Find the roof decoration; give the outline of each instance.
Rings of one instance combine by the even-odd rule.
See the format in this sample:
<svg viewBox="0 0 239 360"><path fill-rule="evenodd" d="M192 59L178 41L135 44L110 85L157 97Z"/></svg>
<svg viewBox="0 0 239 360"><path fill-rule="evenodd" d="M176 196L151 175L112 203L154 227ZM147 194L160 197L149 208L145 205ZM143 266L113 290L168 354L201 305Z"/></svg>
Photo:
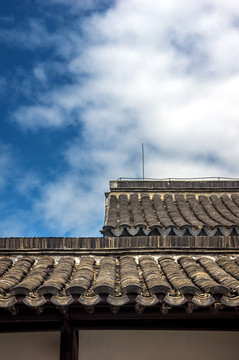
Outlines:
<svg viewBox="0 0 239 360"><path fill-rule="evenodd" d="M111 182L111 192L106 194L106 202L105 221L102 233L107 236L162 235L175 235L179 236L188 235L196 236L201 235L213 236L218 235L239 235L239 181L147 181L118 181L116 182Z"/></svg>

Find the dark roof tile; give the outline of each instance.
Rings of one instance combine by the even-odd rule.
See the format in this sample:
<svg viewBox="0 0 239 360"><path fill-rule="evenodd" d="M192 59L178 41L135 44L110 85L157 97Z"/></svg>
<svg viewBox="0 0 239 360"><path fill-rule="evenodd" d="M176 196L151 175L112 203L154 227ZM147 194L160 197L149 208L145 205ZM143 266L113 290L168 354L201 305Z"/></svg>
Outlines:
<svg viewBox="0 0 239 360"><path fill-rule="evenodd" d="M52 258L49 256L45 257L43 257L38 260L31 269L23 280L11 289L11 293L14 295L21 294L27 295L41 285L48 274L54 262Z"/></svg>
<svg viewBox="0 0 239 360"><path fill-rule="evenodd" d="M135 228L140 227L146 227L146 224L145 219L143 215L143 211L141 203L140 203L138 195L134 194L132 194L130 195L131 209L133 218L134 226Z"/></svg>
<svg viewBox="0 0 239 360"><path fill-rule="evenodd" d="M117 211L117 197L115 195L111 195L113 196L110 196L109 205L109 210L107 222L107 227L112 228L110 227L115 228L117 225L117 220L118 216Z"/></svg>
<svg viewBox="0 0 239 360"><path fill-rule="evenodd" d="M170 227L175 226L166 209L160 195L155 194L153 198L155 210L158 218L159 220L159 226L166 228Z"/></svg>
<svg viewBox="0 0 239 360"><path fill-rule="evenodd" d="M36 309L50 305L62 308L70 306L85 306L87 311L92 311L92 307L100 303L115 307L115 311L121 306L133 304L137 305L139 312L145 307L157 306L159 303L162 313L174 306L186 306L186 311L192 311L192 304L201 307L210 307L216 302L220 305L228 307L238 307L238 274L239 262L236 256L223 256L201 255L194 256L186 255L179 257L164 255L156 252L154 256L150 255L100 256L80 256L69 257L65 256L51 257L37 256L35 260L18 256L12 257L13 264L9 271L0 276L0 283L5 284L13 273L15 286L11 288L13 282L9 281L10 286L2 287L2 293L0 297L0 309L9 309L19 304ZM23 291L15 294L18 296L21 292L21 300L17 300L9 291L14 293L14 289L21 288L22 284L30 280L33 291L28 293ZM53 271L48 274L43 285L39 287L39 277L33 275L35 270L39 269L39 275L44 280L46 269L53 267ZM32 267L27 271L26 266L27 262ZM8 273L9 278L5 278ZM54 297L49 297L50 293ZM108 294L107 299L104 294Z"/></svg>
<svg viewBox="0 0 239 360"><path fill-rule="evenodd" d="M92 257L87 256L82 258L79 265L76 265L72 275L72 277L68 284L67 283L66 292L68 294L84 294L89 288L93 280L94 276L94 267L95 259Z"/></svg>
<svg viewBox="0 0 239 360"><path fill-rule="evenodd" d="M239 268L238 264L235 263L234 260L230 259L230 257L228 256L223 256L225 257L221 257L216 261L219 266L228 273L238 280L239 280Z"/></svg>
<svg viewBox="0 0 239 360"><path fill-rule="evenodd" d="M235 225L239 226L239 217L237 217L226 207L224 203L220 197L215 195L211 195L210 198L216 210L221 214L222 218L226 219L230 222L230 226Z"/></svg>
<svg viewBox="0 0 239 360"><path fill-rule="evenodd" d="M239 287L239 281L234 278L220 267L215 261L215 260L208 257L200 257L198 260L201 265L206 269L210 276L214 279L225 288L225 293L223 294L227 295L229 293L228 289L231 291L236 291Z"/></svg>
<svg viewBox="0 0 239 360"><path fill-rule="evenodd" d="M237 193L235 193L231 195L232 198L236 205L239 207L239 194Z"/></svg>
<svg viewBox="0 0 239 360"><path fill-rule="evenodd" d="M66 257L63 257L57 264L52 273L39 289L39 293L42 295L47 294L56 294L65 286L68 281L73 269L74 263L75 263L74 259Z"/></svg>
<svg viewBox="0 0 239 360"><path fill-rule="evenodd" d="M141 287L140 280L135 259L133 256L129 256L128 255L120 257L120 268L121 286L124 293L141 293Z"/></svg>
<svg viewBox="0 0 239 360"><path fill-rule="evenodd" d="M105 257L101 259L100 264L99 271L97 275L95 283L93 287L94 291L98 294L113 294L115 285L116 269L116 261L114 258L110 257Z"/></svg>
<svg viewBox="0 0 239 360"><path fill-rule="evenodd" d="M229 221L225 218L220 215L220 214L215 208L210 200L210 197L208 196L203 195L199 195L199 199L202 205L209 216L218 224L224 226L229 227L233 225L233 223Z"/></svg>
<svg viewBox="0 0 239 360"><path fill-rule="evenodd" d="M165 275L169 282L173 287L174 289L178 290L183 293L187 293L194 294L200 292L198 288L194 285L192 281L180 267L178 263L176 263L172 257L166 256L161 256L158 261Z"/></svg>
<svg viewBox="0 0 239 360"><path fill-rule="evenodd" d="M8 291L18 284L28 272L34 262L34 259L29 257L22 257L20 258L16 258L16 261L14 265L1 277L0 282L0 292L4 292Z"/></svg>
<svg viewBox="0 0 239 360"><path fill-rule="evenodd" d="M150 228L155 228L153 227L158 226L158 222L159 223L151 201L149 197L149 195L145 194L147 195L142 195L142 204L145 217L147 223Z"/></svg>
<svg viewBox="0 0 239 360"><path fill-rule="evenodd" d="M9 268L12 264L12 260L10 258L6 257L1 257L0 260L0 276L2 276Z"/></svg>
<svg viewBox="0 0 239 360"><path fill-rule="evenodd" d="M122 226L130 227L130 216L128 206L128 199L127 195L123 194L122 193L119 197L119 224L120 228Z"/></svg>
<svg viewBox="0 0 239 360"><path fill-rule="evenodd" d="M204 225L209 227L212 228L219 226L218 222L214 221L208 214L205 210L205 209L199 201L194 194L188 194L187 196L187 200L192 209L192 210L195 215Z"/></svg>
<svg viewBox="0 0 239 360"><path fill-rule="evenodd" d="M186 221L185 220L179 211L177 206L173 199L173 196L170 194L166 194L168 195L165 195L164 199L167 210L168 213L170 218L172 219L176 226L180 228L184 228L185 226L189 226L190 224Z"/></svg>
<svg viewBox="0 0 239 360"><path fill-rule="evenodd" d="M222 194L220 197L222 201L230 212L237 218L239 218L239 208L235 203L233 200L233 193L231 196L232 198L227 194Z"/></svg>
<svg viewBox="0 0 239 360"><path fill-rule="evenodd" d="M218 284L192 257L185 257L187 256L179 258L179 262L187 274L202 292L210 293L209 292L213 291L214 294L215 287L216 288L220 290L220 288L218 288ZM224 289L225 288L221 289L223 294L224 294Z"/></svg>
<svg viewBox="0 0 239 360"><path fill-rule="evenodd" d="M197 228L202 228L204 224L195 216L191 209L189 204L186 200L183 194L177 194L176 193L175 198L178 208L182 215L188 223L188 225L190 225Z"/></svg>
<svg viewBox="0 0 239 360"><path fill-rule="evenodd" d="M139 263L141 267L144 278L146 282L148 288L153 294L162 293L167 293L169 292L171 287L170 286L166 279L165 275L161 272L160 271L158 266L156 262L152 256L141 256L139 259Z"/></svg>
<svg viewBox="0 0 239 360"><path fill-rule="evenodd" d="M206 234L210 236L218 234L217 229L221 235L229 235L233 229L239 235L239 195L238 182L227 182L196 182L191 187L189 182L173 182L173 185L158 181L150 183L146 181L144 186L138 182L127 182L126 187L123 186L123 182L119 182L118 187L112 187L111 192L107 195L105 223L102 232L104 235L125 236L127 233L132 236L137 235L149 235L157 233L163 235L171 233L181 237L185 232L181 231L186 229L188 233L194 236L202 235ZM135 183L136 188L133 188L133 183ZM158 187L161 183L162 188Z"/></svg>

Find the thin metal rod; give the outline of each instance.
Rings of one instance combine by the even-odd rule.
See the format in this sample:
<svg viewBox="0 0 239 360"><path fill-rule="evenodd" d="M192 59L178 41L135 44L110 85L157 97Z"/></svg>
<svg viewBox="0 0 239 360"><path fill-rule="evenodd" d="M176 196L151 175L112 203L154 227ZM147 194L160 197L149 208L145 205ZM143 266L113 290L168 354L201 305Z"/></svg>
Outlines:
<svg viewBox="0 0 239 360"><path fill-rule="evenodd" d="M144 182L144 145L142 142L142 166L143 180Z"/></svg>

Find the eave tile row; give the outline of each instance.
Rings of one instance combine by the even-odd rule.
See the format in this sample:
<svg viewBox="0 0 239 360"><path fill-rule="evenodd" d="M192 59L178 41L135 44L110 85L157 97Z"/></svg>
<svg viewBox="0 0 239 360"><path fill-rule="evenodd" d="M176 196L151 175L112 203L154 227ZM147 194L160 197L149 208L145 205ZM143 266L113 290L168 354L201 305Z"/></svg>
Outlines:
<svg viewBox="0 0 239 360"><path fill-rule="evenodd" d="M46 306L50 304L62 309L72 306L82 306L88 311L92 311L96 305L109 305L111 309L119 310L120 307L135 304L137 310L158 305L162 312L173 307L184 306L189 311L201 307L229 307L233 308L239 306L239 256L191 256L187 255L181 256L173 256L157 254L150 255L98 256L40 256L36 257L24 256L8 257L4 256L0 258L0 309L7 309L14 312L17 305L25 306L40 311Z"/></svg>

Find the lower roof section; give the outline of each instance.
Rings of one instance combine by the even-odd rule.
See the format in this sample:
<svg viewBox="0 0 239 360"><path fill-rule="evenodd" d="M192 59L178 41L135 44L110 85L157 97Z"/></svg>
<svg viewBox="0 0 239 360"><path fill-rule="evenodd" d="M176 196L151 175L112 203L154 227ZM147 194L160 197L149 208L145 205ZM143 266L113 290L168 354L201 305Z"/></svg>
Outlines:
<svg viewBox="0 0 239 360"><path fill-rule="evenodd" d="M156 317L166 316L170 313L187 314L202 312L215 313L237 313L239 306L239 236L233 236L141 236L125 237L79 238L0 238L0 312L9 316L28 311L39 314L54 310L64 313L71 311L84 314L107 312L112 314L125 313L135 313L139 316L145 312L152 311Z"/></svg>
<svg viewBox="0 0 239 360"><path fill-rule="evenodd" d="M0 311L7 311L14 315L23 309L30 309L40 314L50 307L57 309L64 313L71 309L77 309L90 313L103 308L115 313L125 309L141 314L147 309L152 309L159 314L166 314L174 309L190 313L205 310L216 312L232 310L237 311L239 304L239 257L235 254L230 256L206 255L197 255L169 256L156 251L153 255L131 255L105 256L88 255L68 256L64 255L58 256L31 256L17 255L0 257Z"/></svg>

